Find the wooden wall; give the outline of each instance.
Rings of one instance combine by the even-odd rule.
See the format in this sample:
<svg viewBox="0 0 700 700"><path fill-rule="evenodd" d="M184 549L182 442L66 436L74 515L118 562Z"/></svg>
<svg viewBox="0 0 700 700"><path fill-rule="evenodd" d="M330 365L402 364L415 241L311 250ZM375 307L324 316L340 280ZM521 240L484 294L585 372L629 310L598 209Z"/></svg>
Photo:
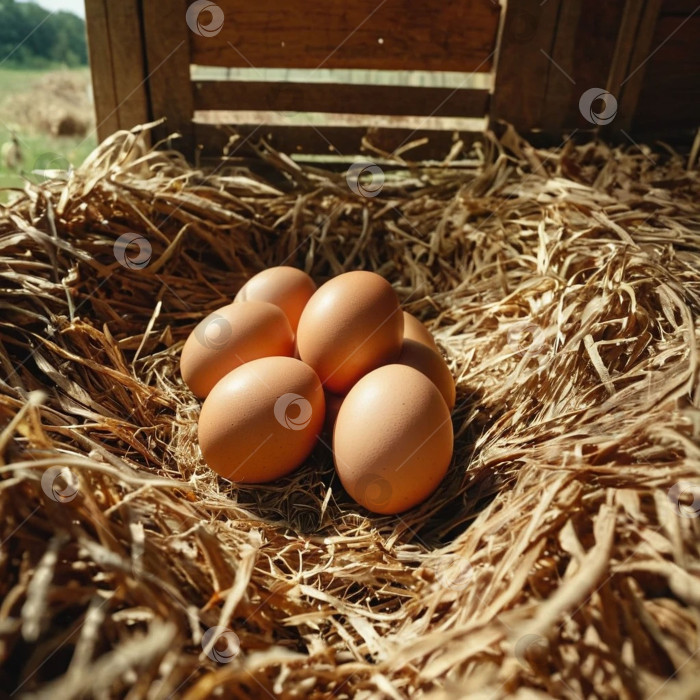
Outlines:
<svg viewBox="0 0 700 700"><path fill-rule="evenodd" d="M387 153L421 137L429 141L411 154L415 159L445 154L456 141L451 119L489 117L493 128L510 121L523 134L543 133L555 141L571 131L601 131L612 138L617 134L685 135L697 126L700 89L700 8L684 0L509 0L504 12L495 0L415 3L411 0L354 0L330 0L318 6L297 0L218 1L224 22L206 37L188 28L185 17L192 0L86 0L89 43L100 137L166 115L169 123L155 133L161 139L176 130L183 135L178 147L191 156L197 147L218 153L232 131L212 125L211 121L227 121L242 137L239 147L264 135L280 148L295 153L357 153L367 127L377 120L373 116L429 118L431 128L391 126L371 128L370 139ZM353 84L344 77L352 69L394 71L446 71L465 80L448 88L439 80L421 86ZM617 102L617 115L608 125L590 122L579 107L581 95L591 87L610 92ZM261 129L260 113L297 112L349 115L342 125L313 121L306 126L273 122ZM192 65L249 69L255 79L192 79ZM266 69L304 69L306 78L292 82L269 78ZM476 85L469 75L495 72L492 90ZM334 76L334 81L317 82L319 68ZM205 12L203 35L211 16Z"/></svg>

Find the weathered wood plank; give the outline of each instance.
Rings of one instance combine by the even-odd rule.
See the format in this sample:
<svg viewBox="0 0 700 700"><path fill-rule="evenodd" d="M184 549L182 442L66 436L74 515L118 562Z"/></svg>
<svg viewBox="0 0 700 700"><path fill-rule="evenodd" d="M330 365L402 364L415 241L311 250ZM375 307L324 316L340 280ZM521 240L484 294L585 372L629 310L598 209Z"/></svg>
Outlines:
<svg viewBox="0 0 700 700"><path fill-rule="evenodd" d="M157 0L142 0L142 8L146 46L147 67L151 117L155 119L167 116L168 122L154 131L154 139L160 139L175 131L181 132L183 138L179 143L184 153L191 156L193 129L191 120L194 114L192 88L190 77L190 42L192 34L185 21L187 6L186 0L174 0L166 6Z"/></svg>
<svg viewBox="0 0 700 700"><path fill-rule="evenodd" d="M109 36L113 65L113 78L116 96L119 127L125 129L148 120L148 99L146 82L145 59L143 49L143 30L140 13L140 0L108 0L108 18Z"/></svg>
<svg viewBox="0 0 700 700"><path fill-rule="evenodd" d="M689 16L698 6L697 0L663 0L662 5L661 13L663 16L674 15L683 16L681 17Z"/></svg>
<svg viewBox="0 0 700 700"><path fill-rule="evenodd" d="M454 144L455 136L453 131L423 130L416 131L406 128L369 128L358 126L277 126L250 124L242 124L225 128L204 124L195 124L195 142L205 156L220 155L234 132L242 137L229 149L228 156L247 156L254 152L253 145L263 139L279 150L292 155L334 155L349 156L363 153L361 147L363 137L367 137L372 144L386 153L392 153L409 142L427 138L429 142L417 147L404 154L404 158L411 161L427 159L444 159ZM475 132L460 132L459 136L467 149L482 135ZM364 157L371 161L374 154L365 152Z"/></svg>
<svg viewBox="0 0 700 700"><path fill-rule="evenodd" d="M555 30L555 36L552 48L551 60L542 110L542 127L552 133L559 132L565 125L566 114L574 92L576 88L574 53L578 26L581 12L581 0L568 0L561 5Z"/></svg>
<svg viewBox="0 0 700 700"><path fill-rule="evenodd" d="M560 4L559 0L550 0L543 4L538 0L520 0L508 5L501 32L498 52L494 93L492 97L490 118L493 126L499 120L510 122L520 131L525 132L542 126L548 74L554 68L546 54L551 55L555 34L555 29Z"/></svg>
<svg viewBox="0 0 700 700"><path fill-rule="evenodd" d="M662 130L697 128L699 120L698 107L700 103L700 25L700 11L691 17L661 16L658 21L650 53L654 52L646 63L646 72L637 105L637 110L632 123L635 131L658 132Z"/></svg>
<svg viewBox="0 0 700 700"><path fill-rule="evenodd" d="M629 130L633 121L646 70L647 60L652 50L652 43L655 32L662 0L646 0L637 25L631 38L632 46L624 77L617 83L619 75L611 76L607 89L614 94L619 95L618 102L618 113L611 128Z"/></svg>
<svg viewBox="0 0 700 700"><path fill-rule="evenodd" d="M420 3L409 0L353 0L328 0L322 3L310 3L303 0L261 0L251 3L234 3L230 0L220 0L218 4L224 15L223 24L215 36L192 36L192 62L196 64L236 67L303 68L361 68L394 70L487 71L491 68L490 56L494 50L500 10L497 3L486 0L462 0L458 2ZM213 17L205 11L200 19L204 34Z"/></svg>
<svg viewBox="0 0 700 700"><path fill-rule="evenodd" d="M573 59L574 70L572 76L576 81L564 119L564 126L586 130L594 129L594 125L584 119L579 108L579 100L585 91L592 88L600 88L604 90L607 84L625 4L625 0L586 0L580 13L574 48Z"/></svg>
<svg viewBox="0 0 700 700"><path fill-rule="evenodd" d="M194 86L194 100L195 110L229 110L250 111L267 110L333 113L471 117L483 117L488 112L489 90L456 90L448 88L428 88L397 86L272 82L195 81Z"/></svg>
<svg viewBox="0 0 700 700"><path fill-rule="evenodd" d="M97 138L101 141L119 128L119 123L117 111L117 100L113 77L113 59L109 39L106 0L86 0L86 16L88 43L96 117Z"/></svg>

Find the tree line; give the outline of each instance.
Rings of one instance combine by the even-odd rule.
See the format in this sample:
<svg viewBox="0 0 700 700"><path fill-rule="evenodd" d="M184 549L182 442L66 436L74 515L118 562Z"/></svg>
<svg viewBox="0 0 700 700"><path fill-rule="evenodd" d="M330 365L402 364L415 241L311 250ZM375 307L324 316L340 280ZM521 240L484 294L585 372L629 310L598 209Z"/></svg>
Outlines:
<svg viewBox="0 0 700 700"><path fill-rule="evenodd" d="M87 65L88 60L87 53L85 21L72 13L64 12L52 13L31 2L17 2L13 0L0 0L0 63L5 67L38 68L60 65L71 67Z"/></svg>

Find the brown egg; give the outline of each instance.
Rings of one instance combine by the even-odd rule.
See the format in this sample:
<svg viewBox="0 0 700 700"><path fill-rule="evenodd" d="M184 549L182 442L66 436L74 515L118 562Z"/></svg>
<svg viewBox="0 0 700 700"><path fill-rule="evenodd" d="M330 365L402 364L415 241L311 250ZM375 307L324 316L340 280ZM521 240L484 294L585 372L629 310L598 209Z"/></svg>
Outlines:
<svg viewBox="0 0 700 700"><path fill-rule="evenodd" d="M188 338L183 348L180 361L180 368L183 379L192 392L200 398L206 397L216 383L226 374L244 363L258 358L270 356L290 356L293 351L294 336L286 316L277 306L266 302L244 302L225 306L210 314L196 326Z"/></svg>
<svg viewBox="0 0 700 700"><path fill-rule="evenodd" d="M431 333L419 319L404 310L403 314L404 320L404 339L410 339L421 343L431 348L436 351L438 351L437 345Z"/></svg>
<svg viewBox="0 0 700 700"><path fill-rule="evenodd" d="M449 410L453 410L456 399L456 389L454 379L445 361L438 351L432 349L418 341L405 339L402 346L402 351L396 363L409 366L421 372L433 382L441 393Z"/></svg>
<svg viewBox="0 0 700 700"><path fill-rule="evenodd" d="M353 499L369 510L384 514L399 513L422 502L433 493L447 472L453 453L453 429L448 409L438 389L424 374L408 366L391 364L372 371L357 382L343 401L336 422L333 437L333 451L336 470L344 487Z"/></svg>
<svg viewBox="0 0 700 700"><path fill-rule="evenodd" d="M265 270L255 275L245 283L234 298L234 302L249 301L265 301L279 306L285 313L294 332L296 332L300 316L306 304L317 288L310 276L303 271L289 266L277 266Z"/></svg>
<svg viewBox="0 0 700 700"><path fill-rule="evenodd" d="M325 404L322 386L315 372L303 362L289 357L268 357L250 361L229 373L216 384L203 403L199 419L198 436L202 454L208 466L224 478L241 483L260 483L270 481L290 473L304 462L314 448L325 419Z"/></svg>
<svg viewBox="0 0 700 700"><path fill-rule="evenodd" d="M366 373L398 358L403 337L403 318L396 293L387 281L375 273L363 271L354 271L339 275L321 286L306 305L300 320L297 333L297 344L300 358L314 368L326 388L334 393L344 394Z"/></svg>

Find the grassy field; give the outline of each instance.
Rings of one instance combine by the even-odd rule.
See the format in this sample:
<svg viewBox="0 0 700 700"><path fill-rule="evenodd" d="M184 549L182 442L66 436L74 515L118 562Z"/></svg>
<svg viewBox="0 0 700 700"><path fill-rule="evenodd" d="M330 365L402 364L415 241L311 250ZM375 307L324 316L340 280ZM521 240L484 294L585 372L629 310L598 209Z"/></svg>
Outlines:
<svg viewBox="0 0 700 700"><path fill-rule="evenodd" d="M15 187L23 187L27 178L37 181L41 176L31 174L34 169L64 169L68 164L78 166L96 145L96 135L90 132L84 137L56 137L38 128L32 123L18 123L7 117L7 113L11 111L12 100L21 95L36 94L37 103L46 103L47 97L41 85L52 71L0 69L0 145L9 141L11 136L10 129L15 129L21 146L23 160L21 168L16 171L8 170L0 158L0 188ZM89 69L77 69L74 74L84 77L86 86L89 80ZM0 191L0 200L5 202L11 193Z"/></svg>

